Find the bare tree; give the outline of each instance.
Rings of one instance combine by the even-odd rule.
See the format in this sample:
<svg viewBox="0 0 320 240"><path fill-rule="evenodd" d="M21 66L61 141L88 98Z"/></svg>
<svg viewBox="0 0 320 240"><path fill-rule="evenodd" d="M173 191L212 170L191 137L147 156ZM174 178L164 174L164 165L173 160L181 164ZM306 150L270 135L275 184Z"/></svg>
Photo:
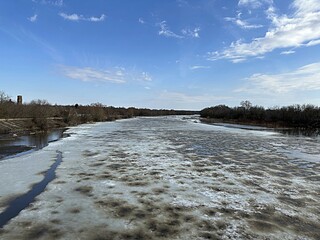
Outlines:
<svg viewBox="0 0 320 240"><path fill-rule="evenodd" d="M246 100L247 101L241 101L240 106L241 104L241 108L242 106L245 110L249 110L252 106L252 103L250 101Z"/></svg>
<svg viewBox="0 0 320 240"><path fill-rule="evenodd" d="M0 92L0 103L10 102L9 101L11 100L10 96L8 96L5 92L1 91Z"/></svg>

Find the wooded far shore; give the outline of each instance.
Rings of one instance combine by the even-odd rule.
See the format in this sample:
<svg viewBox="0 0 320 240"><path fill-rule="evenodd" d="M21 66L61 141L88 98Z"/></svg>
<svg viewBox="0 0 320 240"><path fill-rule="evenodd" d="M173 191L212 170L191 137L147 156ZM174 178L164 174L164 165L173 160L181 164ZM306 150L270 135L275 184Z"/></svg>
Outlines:
<svg viewBox="0 0 320 240"><path fill-rule="evenodd" d="M83 106L77 104L73 106L67 106L51 105L46 102L40 101L36 102L32 102L29 104L18 105L12 102L0 103L0 134L17 133L26 133L31 132L44 131L55 128L62 128L70 126L74 126L80 124L94 122L113 121L119 119L123 119L141 116L154 116L177 115L188 115L199 114L199 111L169 110L143 109L106 106L99 103Z"/></svg>
<svg viewBox="0 0 320 240"><path fill-rule="evenodd" d="M213 107L209 107L204 109L200 111L200 116L207 122L222 122L246 124L257 125L276 128L282 127L297 128L309 128L320 129L320 107L308 104L302 105L294 105L283 107L275 107L266 109L261 106L254 106L248 101L241 102L239 107L234 107L232 108L225 105L218 105Z"/></svg>
<svg viewBox="0 0 320 240"><path fill-rule="evenodd" d="M13 102L4 92L0 91L0 134L37 132L57 128L62 128L90 122L112 121L116 120L141 116L189 115L200 114L202 121L209 123L214 123L219 122L265 126L274 128L283 127L295 128L320 129L320 107L308 104L302 105L294 105L283 107L265 108L261 106L253 106L251 102L247 101L242 101L238 107L230 107L225 105L221 105L205 108L199 111L174 110L138 108L130 107L130 108L107 106L100 103L95 103L88 105L54 105L50 104L45 100L34 100L26 104L18 103Z"/></svg>

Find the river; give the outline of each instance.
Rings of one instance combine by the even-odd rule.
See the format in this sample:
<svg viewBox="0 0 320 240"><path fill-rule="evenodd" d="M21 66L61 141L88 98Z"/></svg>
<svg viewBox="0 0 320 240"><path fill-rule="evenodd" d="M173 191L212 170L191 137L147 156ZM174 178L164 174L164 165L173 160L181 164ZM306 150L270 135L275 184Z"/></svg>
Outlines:
<svg viewBox="0 0 320 240"><path fill-rule="evenodd" d="M63 137L63 133L66 129L55 129L45 132L40 132L38 133L19 136L5 135L0 136L0 160L29 153L33 151L41 149L46 146L50 143L58 140Z"/></svg>
<svg viewBox="0 0 320 240"><path fill-rule="evenodd" d="M69 136L51 144L44 148L26 155L6 160L0 161L0 210L3 211L16 197L29 191L32 186L43 179L43 174L55 161L57 152L61 153L62 161L56 170L56 177L36 199L0 230L0 239L320 239L320 137L310 137L287 135L271 131L249 130L202 124L196 121L194 117L172 117L137 118L112 122L80 125L66 131Z"/></svg>

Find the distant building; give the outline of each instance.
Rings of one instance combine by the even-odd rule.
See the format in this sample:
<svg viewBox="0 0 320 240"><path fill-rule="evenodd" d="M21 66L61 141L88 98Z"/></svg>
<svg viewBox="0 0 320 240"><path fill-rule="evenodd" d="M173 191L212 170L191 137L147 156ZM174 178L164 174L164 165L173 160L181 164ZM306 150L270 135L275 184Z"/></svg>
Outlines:
<svg viewBox="0 0 320 240"><path fill-rule="evenodd" d="M19 95L17 97L17 103L18 105L22 105L22 97L23 96Z"/></svg>

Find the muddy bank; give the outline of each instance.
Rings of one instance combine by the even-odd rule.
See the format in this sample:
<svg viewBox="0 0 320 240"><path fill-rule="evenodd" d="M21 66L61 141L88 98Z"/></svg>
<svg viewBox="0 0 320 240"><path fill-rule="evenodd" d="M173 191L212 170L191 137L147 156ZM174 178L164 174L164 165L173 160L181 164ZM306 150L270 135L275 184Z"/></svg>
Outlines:
<svg viewBox="0 0 320 240"><path fill-rule="evenodd" d="M68 126L69 125L65 123L62 118L40 118L36 120L32 118L14 118L12 119L0 119L0 134L9 136L14 134L17 135L26 135L32 133L42 132L47 131L52 129L63 128ZM0 135L0 139L3 138Z"/></svg>

